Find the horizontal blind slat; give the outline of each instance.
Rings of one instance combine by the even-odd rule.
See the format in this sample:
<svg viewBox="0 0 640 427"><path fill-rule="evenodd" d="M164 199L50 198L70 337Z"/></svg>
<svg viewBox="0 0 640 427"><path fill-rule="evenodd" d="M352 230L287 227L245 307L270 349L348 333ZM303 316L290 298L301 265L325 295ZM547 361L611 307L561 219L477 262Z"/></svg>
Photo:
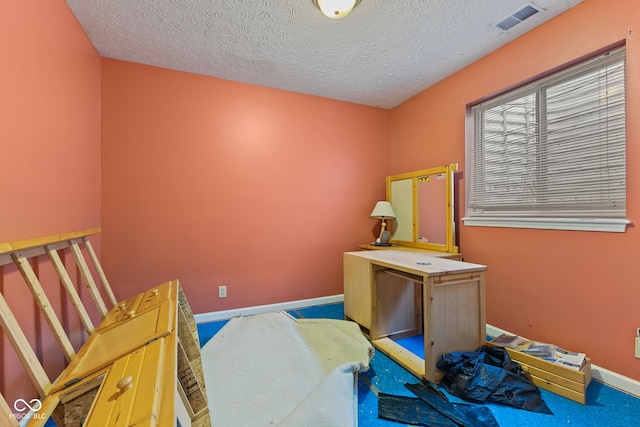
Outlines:
<svg viewBox="0 0 640 427"><path fill-rule="evenodd" d="M624 57L625 51L621 48L472 107L471 112L473 143L468 164L467 216L524 215L537 215L567 217L624 217L626 213L626 130Z"/></svg>

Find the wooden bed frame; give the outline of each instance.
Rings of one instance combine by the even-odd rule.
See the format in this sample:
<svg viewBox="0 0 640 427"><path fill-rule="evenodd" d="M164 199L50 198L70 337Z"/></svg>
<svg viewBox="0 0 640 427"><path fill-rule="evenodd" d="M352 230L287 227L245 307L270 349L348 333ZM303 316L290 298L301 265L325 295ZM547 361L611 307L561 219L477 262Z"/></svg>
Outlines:
<svg viewBox="0 0 640 427"><path fill-rule="evenodd" d="M151 425L174 426L178 419L182 425L211 426L200 359L198 336L193 315L177 280L170 281L121 302L117 301L88 237L100 233L100 228L81 231L0 244L0 267L14 264L20 272L65 358L68 365L53 382L49 377L4 297L0 291L0 325L15 351L40 398L23 400L41 403L28 414L16 414L0 393L0 425L18 427L18 417L31 416L28 426L41 426L52 416L58 426L76 425L81 417L85 426L100 425L109 415L119 419L118 425ZM63 325L46 294L31 260L46 254L88 337L76 352ZM97 328L93 323L77 290L81 286L85 286L101 318ZM65 266L60 254L72 253L75 264ZM62 407L71 401L77 414L69 416ZM69 273L75 267L80 283L74 284Z"/></svg>

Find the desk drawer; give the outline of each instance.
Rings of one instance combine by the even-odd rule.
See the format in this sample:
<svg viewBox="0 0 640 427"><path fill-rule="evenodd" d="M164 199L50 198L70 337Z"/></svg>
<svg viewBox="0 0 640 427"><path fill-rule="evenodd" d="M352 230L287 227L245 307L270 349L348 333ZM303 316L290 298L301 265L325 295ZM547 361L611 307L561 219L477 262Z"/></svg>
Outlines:
<svg viewBox="0 0 640 427"><path fill-rule="evenodd" d="M138 349L159 338L169 335L175 327L175 303L172 307L168 300L153 309L135 317L117 327L98 331L89 337L78 353L77 357L72 361L53 386L52 393L64 388L69 384L75 383L105 367L127 354Z"/></svg>
<svg viewBox="0 0 640 427"><path fill-rule="evenodd" d="M72 427L80 426L88 427L169 426L175 425L175 416L173 405L159 405L166 399L174 399L175 391L175 360L168 354L176 346L171 346L167 339L161 338L117 360L110 366L87 377L81 381L49 396L44 400L38 418L31 421L27 427L39 427L45 424L49 418L54 420L57 426ZM167 387L159 386L167 383L167 379L173 386Z"/></svg>
<svg viewBox="0 0 640 427"><path fill-rule="evenodd" d="M175 299L176 290L177 286L175 281L168 281L145 292L137 295L126 300L113 307L103 320L97 330L100 331L114 327L132 318L155 308L164 302L172 298Z"/></svg>

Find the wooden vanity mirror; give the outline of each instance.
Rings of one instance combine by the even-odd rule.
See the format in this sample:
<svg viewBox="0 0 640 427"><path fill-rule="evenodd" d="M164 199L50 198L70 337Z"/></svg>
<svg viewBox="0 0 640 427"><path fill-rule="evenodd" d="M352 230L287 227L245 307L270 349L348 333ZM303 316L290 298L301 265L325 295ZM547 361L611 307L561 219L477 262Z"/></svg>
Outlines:
<svg viewBox="0 0 640 427"><path fill-rule="evenodd" d="M455 243L454 203L453 174L457 169L457 163L443 166L390 176L386 178L387 190L387 200L392 204L396 217L395 224L392 224L392 243L403 246L407 246L453 253L458 253L458 248Z"/></svg>

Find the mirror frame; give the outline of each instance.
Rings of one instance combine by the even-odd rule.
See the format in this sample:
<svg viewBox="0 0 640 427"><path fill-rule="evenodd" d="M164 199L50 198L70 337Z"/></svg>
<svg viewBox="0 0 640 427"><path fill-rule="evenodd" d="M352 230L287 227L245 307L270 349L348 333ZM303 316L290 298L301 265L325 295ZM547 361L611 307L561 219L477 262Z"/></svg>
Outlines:
<svg viewBox="0 0 640 427"><path fill-rule="evenodd" d="M430 168L386 177L386 188L387 200L393 204L392 199L392 183L395 181L411 179L412 183L412 198L413 222L412 226L413 236L413 241L394 240L392 236L391 243L402 246L406 246L452 253L458 253L459 248L455 243L454 199L454 183L453 176L454 172L458 170L458 165L455 163L438 167ZM444 174L446 183L446 198L445 202L446 216L446 243L436 243L422 242L418 241L419 234L418 197L418 192L417 187L419 178L439 174Z"/></svg>

